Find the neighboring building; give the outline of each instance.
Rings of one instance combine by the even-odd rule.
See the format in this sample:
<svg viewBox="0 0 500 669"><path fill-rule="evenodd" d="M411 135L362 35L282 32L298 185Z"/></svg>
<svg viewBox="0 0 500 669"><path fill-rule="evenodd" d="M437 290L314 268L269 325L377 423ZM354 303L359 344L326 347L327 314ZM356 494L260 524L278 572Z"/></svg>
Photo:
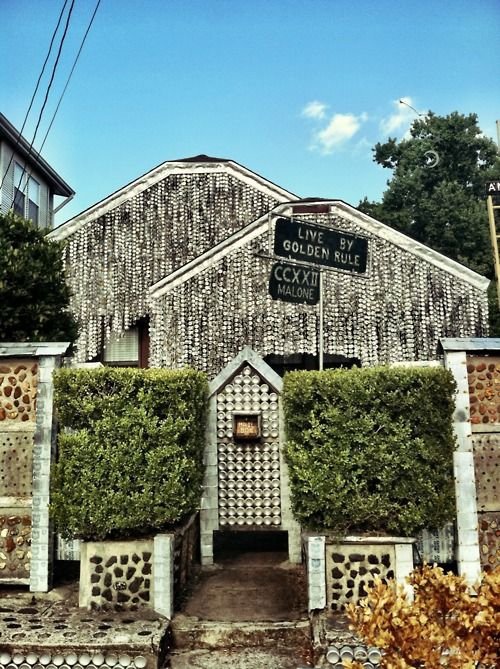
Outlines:
<svg viewBox="0 0 500 669"><path fill-rule="evenodd" d="M32 148L30 144L4 116L0 113L0 181L1 185L0 194L0 212L5 213L12 209L21 216L32 221L41 228L53 228L54 196L69 198L73 197L74 192L69 186L39 154Z"/></svg>
<svg viewBox="0 0 500 669"><path fill-rule="evenodd" d="M436 359L439 338L487 335L487 279L338 200L302 199L230 160L199 156L188 159L166 162L50 232L49 238L65 240L64 261L73 296L72 307L81 327L77 356L81 361L100 360L110 364L175 367L188 364L215 375L248 345L280 373L288 368L317 365L318 342L322 329L326 366L358 363L363 365ZM357 237L367 240L367 264L365 273L323 269L323 310L317 305L272 300L267 286L273 264L276 221L282 216L336 231L347 240Z"/></svg>

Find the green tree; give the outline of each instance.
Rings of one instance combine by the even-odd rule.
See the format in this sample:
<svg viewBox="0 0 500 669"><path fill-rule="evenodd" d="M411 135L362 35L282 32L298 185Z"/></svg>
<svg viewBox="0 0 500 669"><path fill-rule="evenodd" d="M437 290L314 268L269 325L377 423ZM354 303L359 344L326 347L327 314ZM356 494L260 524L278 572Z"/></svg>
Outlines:
<svg viewBox="0 0 500 669"><path fill-rule="evenodd" d="M377 143L373 149L375 162L394 172L380 202L370 202L365 198L359 205L359 209L451 258L492 279L494 275L485 193L485 181L500 177L500 158L494 141L482 135L476 114L462 115L456 111L445 117L429 112L427 116L416 118L410 130L410 136L399 141L392 137L383 143ZM500 331L500 320L496 306L496 294L492 285L491 313L492 330ZM431 166L436 157L429 151L437 154L437 164Z"/></svg>
<svg viewBox="0 0 500 669"><path fill-rule="evenodd" d="M12 213L0 214L0 301L1 307L0 330L0 341L6 342L41 341L75 341L77 336L77 323L68 309L70 293L65 281L60 244L46 240L43 232L32 223L21 218Z"/></svg>

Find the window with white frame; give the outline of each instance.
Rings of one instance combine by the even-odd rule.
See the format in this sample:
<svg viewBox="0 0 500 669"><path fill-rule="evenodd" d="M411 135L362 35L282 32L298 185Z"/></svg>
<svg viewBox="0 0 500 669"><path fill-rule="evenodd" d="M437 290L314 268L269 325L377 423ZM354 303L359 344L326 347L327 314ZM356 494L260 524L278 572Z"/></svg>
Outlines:
<svg viewBox="0 0 500 669"><path fill-rule="evenodd" d="M112 333L107 343L103 353L103 361L105 365L116 366L130 366L135 367L139 366L139 331L137 327L133 327L121 333Z"/></svg>
<svg viewBox="0 0 500 669"><path fill-rule="evenodd" d="M33 221L33 223L38 224L39 222L40 193L40 185L31 175L28 179L28 187L27 191L28 196L27 217L28 219Z"/></svg>
<svg viewBox="0 0 500 669"><path fill-rule="evenodd" d="M40 185L38 181L31 176L27 174L25 168L17 162L14 162L14 197L13 206L14 212L36 224L39 223L40 195Z"/></svg>
<svg viewBox="0 0 500 669"><path fill-rule="evenodd" d="M16 162L14 162L14 199L13 206L14 212L23 217L25 216L25 205L26 199L25 195L26 185L26 176L24 168Z"/></svg>

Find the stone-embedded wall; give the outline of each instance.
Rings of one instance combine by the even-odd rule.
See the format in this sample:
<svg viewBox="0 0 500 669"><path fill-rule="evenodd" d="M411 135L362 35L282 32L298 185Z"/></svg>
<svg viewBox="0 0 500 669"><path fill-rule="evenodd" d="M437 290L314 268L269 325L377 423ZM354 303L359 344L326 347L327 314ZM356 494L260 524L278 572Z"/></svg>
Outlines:
<svg viewBox="0 0 500 669"><path fill-rule="evenodd" d="M0 582L4 581L19 580L23 582L29 578L31 557L31 514L27 514L27 509L23 510L24 515L17 515L20 510L2 508L0 518Z"/></svg>
<svg viewBox="0 0 500 669"><path fill-rule="evenodd" d="M152 604L153 598L153 576L152 572L153 540L139 540L135 541L81 542L81 551L80 606L97 609L134 609Z"/></svg>
<svg viewBox="0 0 500 669"><path fill-rule="evenodd" d="M332 611L342 611L347 603L355 603L367 594L366 587L373 585L374 579L377 576L383 579L393 579L395 575L395 555L393 546L361 545L336 545L326 544L327 600Z"/></svg>
<svg viewBox="0 0 500 669"><path fill-rule="evenodd" d="M38 361L14 358L0 360L0 396L2 400L0 406L0 419L3 430L6 426L25 422L31 422L35 421L36 399L36 390L38 383Z"/></svg>
<svg viewBox="0 0 500 669"><path fill-rule="evenodd" d="M488 571L500 565L500 430L499 432L473 433L474 464L476 483L476 497L478 513L478 527L481 564L483 570Z"/></svg>
<svg viewBox="0 0 500 669"><path fill-rule="evenodd" d="M406 582L406 578L414 568L413 555L413 547L414 539L401 537L347 537L341 540L334 536L316 536L303 533L304 549L307 555L307 569L309 605L309 611L326 608L336 612L343 611L348 603L356 603L366 595L367 587L372 585L376 577L386 580L393 579L411 595L411 589Z"/></svg>
<svg viewBox="0 0 500 669"><path fill-rule="evenodd" d="M500 357L496 356L468 356L467 361L467 368L469 388L469 394L471 423L474 425L485 424L500 424Z"/></svg>
<svg viewBox="0 0 500 669"><path fill-rule="evenodd" d="M37 389L39 381L39 369L38 360L32 358L0 357L0 582L29 582L31 562L32 518L33 461Z"/></svg>
<svg viewBox="0 0 500 669"><path fill-rule="evenodd" d="M145 607L150 608L167 617L172 618L175 603L179 604L185 591L197 568L199 547L199 529L198 514L193 514L186 522L171 533L158 534L154 538L122 541L80 542L80 581L79 606L96 610L137 610Z"/></svg>
<svg viewBox="0 0 500 669"><path fill-rule="evenodd" d="M472 429L472 439L478 520L478 530L481 568L487 572L500 565L500 355L468 355L467 360L467 375L469 387L470 417Z"/></svg>
<svg viewBox="0 0 500 669"><path fill-rule="evenodd" d="M55 430L52 374L69 346L69 342L37 343L0 343L0 519L0 581L29 583L31 591L47 591L50 586L52 574L53 540L49 517L50 483L50 471L55 452Z"/></svg>
<svg viewBox="0 0 500 669"><path fill-rule="evenodd" d="M500 512L493 512L491 513L485 512L480 514L479 519L479 541L482 567L484 571L490 571L500 565Z"/></svg>

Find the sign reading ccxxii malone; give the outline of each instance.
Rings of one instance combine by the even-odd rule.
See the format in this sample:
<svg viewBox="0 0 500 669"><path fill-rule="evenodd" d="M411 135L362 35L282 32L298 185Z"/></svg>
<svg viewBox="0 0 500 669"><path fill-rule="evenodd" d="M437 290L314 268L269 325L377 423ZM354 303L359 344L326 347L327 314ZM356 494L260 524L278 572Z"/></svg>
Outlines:
<svg viewBox="0 0 500 669"><path fill-rule="evenodd" d="M269 291L272 298L294 303L303 303L313 305L318 303L320 290L319 285L319 271L308 267L301 266L280 262L273 265L271 272L269 284Z"/></svg>
<svg viewBox="0 0 500 669"><path fill-rule="evenodd" d="M281 217L276 222L274 245L274 253L279 256L300 261L361 274L366 273L368 242L366 238L302 221Z"/></svg>

